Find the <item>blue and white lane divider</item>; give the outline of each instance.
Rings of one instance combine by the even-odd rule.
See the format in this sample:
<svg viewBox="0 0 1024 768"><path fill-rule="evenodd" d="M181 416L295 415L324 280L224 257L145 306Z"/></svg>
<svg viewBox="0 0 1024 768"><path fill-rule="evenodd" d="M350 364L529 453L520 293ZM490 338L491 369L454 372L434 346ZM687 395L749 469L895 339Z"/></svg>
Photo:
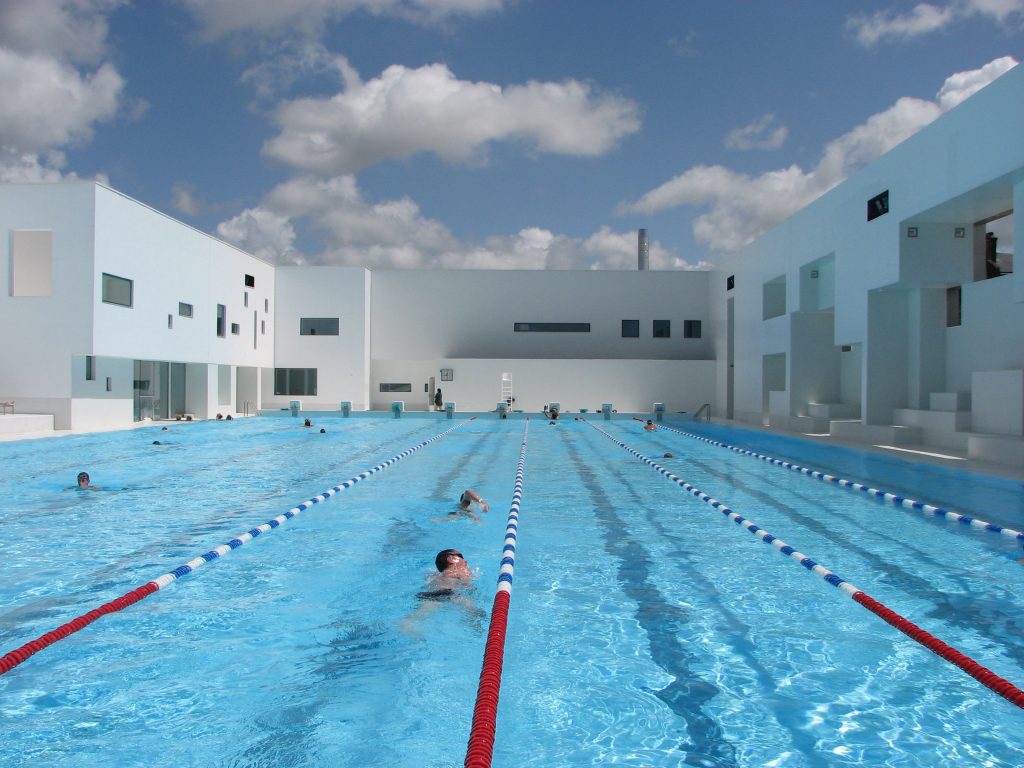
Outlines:
<svg viewBox="0 0 1024 768"><path fill-rule="evenodd" d="M830 584L838 588L853 600L932 652L959 668L1001 696L1019 707L1024 709L1024 690L990 670L892 610L852 584L735 512L725 505L684 481L604 430L584 420L586 423L678 485L725 515L731 520L772 546Z"/></svg>
<svg viewBox="0 0 1024 768"><path fill-rule="evenodd" d="M263 524L248 531L165 574L158 577L117 598L106 603L7 653L0 657L0 676L22 663L37 652L79 631L101 617L124 609L147 597L212 560L217 559L257 537L275 528L304 511L367 478L382 471L411 454L443 437L466 423L462 422L396 455L384 462L294 507Z"/></svg>
<svg viewBox="0 0 1024 768"><path fill-rule="evenodd" d="M1020 542L1024 547L1024 532L995 524L881 490L850 480L804 467L796 464L681 430L664 425L660 428L713 445L726 448L735 452L753 457L827 483L864 493L896 506L951 520L981 530L997 533Z"/></svg>

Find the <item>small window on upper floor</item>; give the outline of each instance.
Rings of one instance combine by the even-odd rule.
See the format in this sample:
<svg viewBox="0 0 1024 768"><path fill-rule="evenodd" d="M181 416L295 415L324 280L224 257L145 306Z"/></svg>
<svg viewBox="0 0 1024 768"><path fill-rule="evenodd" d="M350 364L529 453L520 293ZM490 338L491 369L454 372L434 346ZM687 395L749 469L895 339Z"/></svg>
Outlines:
<svg viewBox="0 0 1024 768"><path fill-rule="evenodd" d="M178 312L179 316L189 318L193 318L193 305L188 303L180 302L178 304Z"/></svg>
<svg viewBox="0 0 1024 768"><path fill-rule="evenodd" d="M691 339L696 339L701 338L702 330L702 321L698 320L685 320L684 323L683 334L684 338Z"/></svg>
<svg viewBox="0 0 1024 768"><path fill-rule="evenodd" d="M244 283L246 287L253 288L255 287L255 280L254 276L245 273L244 278Z"/></svg>
<svg viewBox="0 0 1024 768"><path fill-rule="evenodd" d="M91 381L95 380L95 356L89 355L85 355L85 378L87 381Z"/></svg>
<svg viewBox="0 0 1024 768"><path fill-rule="evenodd" d="M621 336L624 338L638 338L640 334L639 331L639 320L631 320L623 319L621 322Z"/></svg>
<svg viewBox="0 0 1024 768"><path fill-rule="evenodd" d="M867 221L871 221L889 212L889 191L887 190L870 199L867 204Z"/></svg>
<svg viewBox="0 0 1024 768"><path fill-rule="evenodd" d="M671 322L668 320L653 320L652 334L654 338L671 338Z"/></svg>
<svg viewBox="0 0 1024 768"><path fill-rule="evenodd" d="M226 337L226 305L217 304L216 327L216 335L219 337Z"/></svg>
<svg viewBox="0 0 1024 768"><path fill-rule="evenodd" d="M105 273L102 273L102 302L131 308L133 305L133 281L128 279Z"/></svg>
<svg viewBox="0 0 1024 768"><path fill-rule="evenodd" d="M339 335L339 318L300 318L300 335L331 335L335 336Z"/></svg>
<svg viewBox="0 0 1024 768"><path fill-rule="evenodd" d="M231 333L234 335L240 335L240 325L237 323L231 323Z"/></svg>

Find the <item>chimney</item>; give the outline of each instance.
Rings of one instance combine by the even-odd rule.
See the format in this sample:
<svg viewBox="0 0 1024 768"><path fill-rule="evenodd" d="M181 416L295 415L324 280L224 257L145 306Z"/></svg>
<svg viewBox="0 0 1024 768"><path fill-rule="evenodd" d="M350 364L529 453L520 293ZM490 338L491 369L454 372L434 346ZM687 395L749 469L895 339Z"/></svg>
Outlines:
<svg viewBox="0 0 1024 768"><path fill-rule="evenodd" d="M649 244L647 230L641 227L638 232L638 271L645 271L649 269Z"/></svg>

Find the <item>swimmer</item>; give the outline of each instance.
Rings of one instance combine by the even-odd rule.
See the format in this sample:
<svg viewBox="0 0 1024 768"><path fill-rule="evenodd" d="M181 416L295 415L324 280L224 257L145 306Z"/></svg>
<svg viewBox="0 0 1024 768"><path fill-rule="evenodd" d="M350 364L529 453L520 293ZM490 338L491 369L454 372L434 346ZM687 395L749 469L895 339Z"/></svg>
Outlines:
<svg viewBox="0 0 1024 768"><path fill-rule="evenodd" d="M320 434L326 434L326 430L325 428L321 428L319 431Z"/></svg>
<svg viewBox="0 0 1024 768"><path fill-rule="evenodd" d="M652 420L647 420L643 428L646 431L654 431L658 428L653 424Z"/></svg>
<svg viewBox="0 0 1024 768"><path fill-rule="evenodd" d="M219 421L224 419L222 418L224 418L222 414L221 413L217 413L215 418Z"/></svg>
<svg viewBox="0 0 1024 768"><path fill-rule="evenodd" d="M233 420L233 416L230 414L228 414L225 418L225 420Z"/></svg>
<svg viewBox="0 0 1024 768"><path fill-rule="evenodd" d="M169 428L167 426L163 426L165 427L162 427L161 431L169 431Z"/></svg>
<svg viewBox="0 0 1024 768"><path fill-rule="evenodd" d="M90 477L88 473L83 471L77 475L77 485L65 488L65 490L100 490L100 487L91 485L90 482Z"/></svg>
<svg viewBox="0 0 1024 768"><path fill-rule="evenodd" d="M455 549L445 549L436 554L435 563L438 572L434 574L428 579L424 590L416 594L420 604L416 611L402 621L402 630L417 637L421 636L417 628L418 621L443 603L452 602L462 608L468 618L479 620L486 612L476 606L464 593L473 585L474 575L462 553Z"/></svg>
<svg viewBox="0 0 1024 768"><path fill-rule="evenodd" d="M453 510L444 518L435 518L432 522L454 521L461 516L465 516L470 518L475 522L479 523L481 520L476 511L489 512L489 505L481 496L471 489L466 489L461 495L459 499L458 506Z"/></svg>
<svg viewBox="0 0 1024 768"><path fill-rule="evenodd" d="M673 458L673 454L669 452L667 452L662 456L665 458Z"/></svg>
<svg viewBox="0 0 1024 768"><path fill-rule="evenodd" d="M304 421L303 426L306 427L312 427L313 425L311 419L307 418Z"/></svg>

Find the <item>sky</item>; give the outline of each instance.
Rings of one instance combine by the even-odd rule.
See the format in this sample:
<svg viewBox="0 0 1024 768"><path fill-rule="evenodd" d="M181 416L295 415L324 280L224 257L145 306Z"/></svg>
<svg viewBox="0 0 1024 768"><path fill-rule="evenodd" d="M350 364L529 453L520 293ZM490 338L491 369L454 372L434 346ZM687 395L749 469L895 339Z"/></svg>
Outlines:
<svg viewBox="0 0 1024 768"><path fill-rule="evenodd" d="M174 217L277 264L330 264L401 268L636 269L637 228L648 229L652 269L702 269L735 252L1013 67L1024 55L1024 0L937 0L933 2L692 2L685 0L29 0L0 1L0 181L95 179Z"/></svg>

